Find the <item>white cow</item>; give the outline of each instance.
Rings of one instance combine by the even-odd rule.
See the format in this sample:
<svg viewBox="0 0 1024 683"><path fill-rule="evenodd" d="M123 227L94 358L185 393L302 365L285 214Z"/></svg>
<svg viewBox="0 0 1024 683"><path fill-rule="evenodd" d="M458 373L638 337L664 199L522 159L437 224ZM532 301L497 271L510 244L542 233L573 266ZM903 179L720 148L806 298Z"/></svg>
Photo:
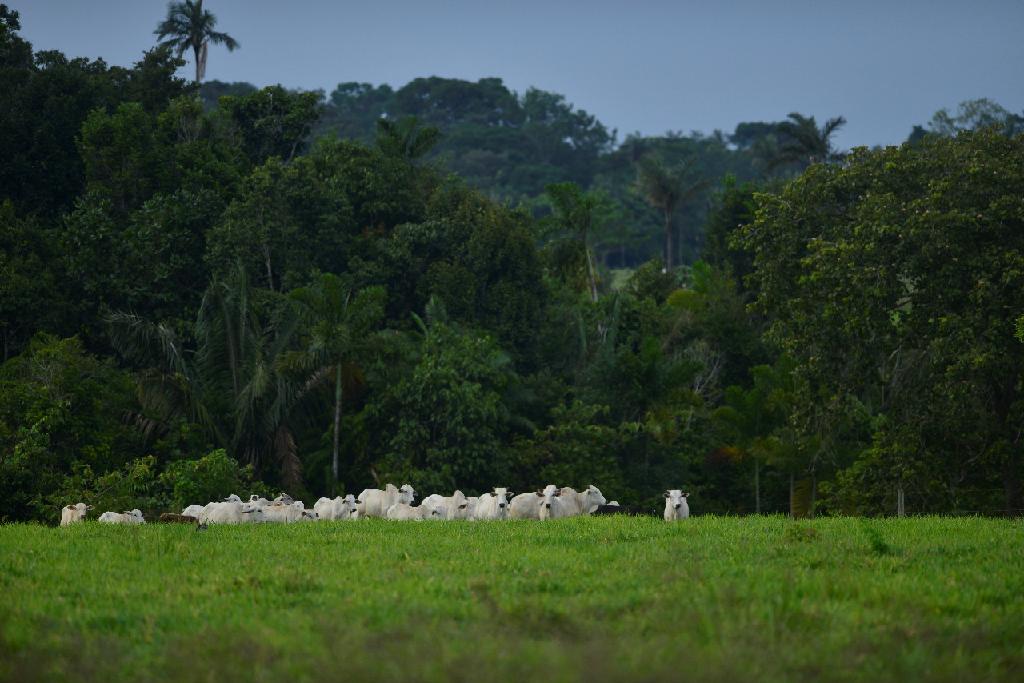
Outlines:
<svg viewBox="0 0 1024 683"><path fill-rule="evenodd" d="M202 524L234 524L253 523L263 521L263 510L251 504L238 501L224 501L220 502L212 502L205 506L199 516L198 521Z"/></svg>
<svg viewBox="0 0 1024 683"><path fill-rule="evenodd" d="M421 505L416 507L400 502L391 506L386 513L386 518L392 520L409 521L438 520L443 519L441 511L437 509L427 508Z"/></svg>
<svg viewBox="0 0 1024 683"><path fill-rule="evenodd" d="M293 523L314 518L315 512L305 510L304 505L301 501L294 501L290 504L285 504L273 503L261 508L263 515L263 521L274 523Z"/></svg>
<svg viewBox="0 0 1024 683"><path fill-rule="evenodd" d="M181 515L186 516L191 516L199 519L206 506L203 505L193 504L188 506L182 510Z"/></svg>
<svg viewBox="0 0 1024 683"><path fill-rule="evenodd" d="M441 519L451 520L458 519L467 519L469 511L469 501L465 495L457 489L452 496L445 497L438 494L433 494L425 498L421 502L421 507L430 510L437 510Z"/></svg>
<svg viewBox="0 0 1024 683"><path fill-rule="evenodd" d="M540 519L544 520L591 514L601 505L606 504L606 499L596 486L590 485L583 492L578 492L570 487L563 487L556 495L545 498L545 502L540 511Z"/></svg>
<svg viewBox="0 0 1024 683"><path fill-rule="evenodd" d="M100 516L98 521L103 523L116 524L135 525L146 524L141 511L136 509L122 513L105 512Z"/></svg>
<svg viewBox="0 0 1024 683"><path fill-rule="evenodd" d="M556 496L560 495L560 490L553 483L541 490L516 495L509 503L509 519L530 519L539 520L541 507L546 504L550 508L550 502L545 500L552 495Z"/></svg>
<svg viewBox="0 0 1024 683"><path fill-rule="evenodd" d="M240 497L235 494L230 494L229 496L223 499L223 502L233 502L242 503Z"/></svg>
<svg viewBox="0 0 1024 683"><path fill-rule="evenodd" d="M595 485L589 485L585 490L578 492L570 487L563 487L560 492L560 499L573 515L592 514L600 505L604 505L607 502L601 491Z"/></svg>
<svg viewBox="0 0 1024 683"><path fill-rule="evenodd" d="M411 506L416 494L410 484L404 484L400 489L391 484L387 484L385 490L375 489L364 489L357 498L359 518L373 517L384 518L389 508L399 502Z"/></svg>
<svg viewBox="0 0 1024 683"><path fill-rule="evenodd" d="M337 497L333 499L322 497L315 503L313 508L319 520L354 520L358 518L356 500L354 495L349 494L344 497Z"/></svg>
<svg viewBox="0 0 1024 683"><path fill-rule="evenodd" d="M675 521L681 519L689 518L689 509L687 500L689 493L685 493L678 489L668 490L664 493L665 501L664 519L667 521Z"/></svg>
<svg viewBox="0 0 1024 683"><path fill-rule="evenodd" d="M562 499L563 489L553 489L549 485L542 493L542 500L538 510L539 514L538 519L544 521L566 517L573 516L575 507L575 499L571 500L572 496L567 496L565 500Z"/></svg>
<svg viewBox="0 0 1024 683"><path fill-rule="evenodd" d="M60 526L66 526L83 521L86 517L87 511L93 508L83 503L78 503L74 505L67 505L61 509L61 517Z"/></svg>
<svg viewBox="0 0 1024 683"><path fill-rule="evenodd" d="M495 487L492 493L482 494L479 498L474 509L472 519L479 520L495 520L508 518L508 502L509 498L512 494L507 488L501 487Z"/></svg>

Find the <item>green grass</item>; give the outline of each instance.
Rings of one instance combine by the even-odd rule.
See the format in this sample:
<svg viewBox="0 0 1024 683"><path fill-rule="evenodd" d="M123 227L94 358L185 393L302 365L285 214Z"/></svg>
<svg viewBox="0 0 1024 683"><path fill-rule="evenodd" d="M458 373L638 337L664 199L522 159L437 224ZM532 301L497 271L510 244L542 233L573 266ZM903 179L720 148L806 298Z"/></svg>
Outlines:
<svg viewBox="0 0 1024 683"><path fill-rule="evenodd" d="M179 526L112 527L91 523L63 529L18 525L0 527L0 679L14 681L230 681L521 680L525 675L547 681L887 681L1020 681L1024 665L1024 524L966 517L889 520L829 519L795 523L778 517L744 518L697 517L677 524L638 518L581 518L555 522L325 523L210 528L205 533Z"/></svg>

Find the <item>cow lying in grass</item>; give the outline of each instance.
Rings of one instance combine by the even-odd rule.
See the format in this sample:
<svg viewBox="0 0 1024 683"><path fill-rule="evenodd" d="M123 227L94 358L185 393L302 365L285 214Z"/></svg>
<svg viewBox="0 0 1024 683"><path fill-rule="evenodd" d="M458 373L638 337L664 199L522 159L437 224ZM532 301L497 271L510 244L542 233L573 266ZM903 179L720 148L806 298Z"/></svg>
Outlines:
<svg viewBox="0 0 1024 683"><path fill-rule="evenodd" d="M263 517L260 521L276 523L290 523L313 520L317 518L317 512L310 510L306 510L302 501L294 501L289 504L277 503L255 508L261 510Z"/></svg>
<svg viewBox="0 0 1024 683"><path fill-rule="evenodd" d="M592 514L597 508L607 502L600 490L595 485L589 485L584 491L578 492L570 487L564 487L556 494L545 495L544 505L540 508L540 520L556 519L566 517Z"/></svg>
<svg viewBox="0 0 1024 683"><path fill-rule="evenodd" d="M375 489L364 489L357 498L358 510L360 518L374 517L385 518L388 510L395 504L400 503L411 505L415 498L416 494L410 484L404 484L400 489L391 484L387 484L385 490Z"/></svg>
<svg viewBox="0 0 1024 683"><path fill-rule="evenodd" d="M467 519L469 515L469 501L465 495L460 491L456 490L452 496L442 496L438 494L433 494L427 497L422 500L420 506L431 511L435 510L439 512L438 516L442 519L450 520L459 519Z"/></svg>
<svg viewBox="0 0 1024 683"><path fill-rule="evenodd" d="M350 493L344 497L337 497L333 499L322 497L315 503L313 509L317 516L317 520L343 520L348 521L358 519L358 509L355 496Z"/></svg>
<svg viewBox="0 0 1024 683"><path fill-rule="evenodd" d="M233 501L211 502L205 506L199 516L199 523L204 524L238 524L251 523L263 521L263 512L261 508L237 500Z"/></svg>
<svg viewBox="0 0 1024 683"><path fill-rule="evenodd" d="M470 519L477 520L487 520L508 519L508 504L509 498L513 495L507 488L501 487L495 487L491 493L485 493L479 497L474 508L471 513Z"/></svg>
<svg viewBox="0 0 1024 683"><path fill-rule="evenodd" d="M550 507L550 497L555 496L560 496L561 492L553 483L543 489L517 495L510 500L509 513L509 519L528 519L539 520L541 507L545 506Z"/></svg>
<svg viewBox="0 0 1024 683"><path fill-rule="evenodd" d="M413 506L403 503L396 503L387 510L386 514L386 518L390 520L409 521L438 520L443 519L442 513L439 509L420 506Z"/></svg>
<svg viewBox="0 0 1024 683"><path fill-rule="evenodd" d="M137 509L121 513L111 512L112 511L105 512L99 517L98 521L102 523L132 525L146 524L142 512Z"/></svg>

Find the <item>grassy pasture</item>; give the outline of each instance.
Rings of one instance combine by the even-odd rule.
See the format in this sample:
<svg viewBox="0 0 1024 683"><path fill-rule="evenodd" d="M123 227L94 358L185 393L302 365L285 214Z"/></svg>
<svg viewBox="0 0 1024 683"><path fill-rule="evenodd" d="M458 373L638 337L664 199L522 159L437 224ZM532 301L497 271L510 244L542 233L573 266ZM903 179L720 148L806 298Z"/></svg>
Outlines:
<svg viewBox="0 0 1024 683"><path fill-rule="evenodd" d="M831 519L795 523L779 517L741 518L698 517L672 526L654 518L578 518L555 522L405 523L377 521L219 527L200 532L182 526L113 527L90 523L64 529L19 525L0 526L0 681L249 681L506 680L583 681L647 680L666 681L1021 681L1024 669L1024 527L1021 522L975 518Z"/></svg>

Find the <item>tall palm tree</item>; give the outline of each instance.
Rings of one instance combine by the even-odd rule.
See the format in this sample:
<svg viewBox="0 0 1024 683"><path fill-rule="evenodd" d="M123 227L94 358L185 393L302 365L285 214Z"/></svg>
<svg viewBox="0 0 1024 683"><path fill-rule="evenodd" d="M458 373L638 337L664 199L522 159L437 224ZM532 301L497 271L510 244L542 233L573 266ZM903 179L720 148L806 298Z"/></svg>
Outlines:
<svg viewBox="0 0 1024 683"><path fill-rule="evenodd" d="M279 367L302 378L301 396L318 387L333 383L334 399L332 446L332 477L336 484L339 478L339 438L344 386L361 382L361 372L357 363L377 338L373 333L384 317L385 291L379 287L366 288L354 296L338 276L324 272L311 286L293 290L289 295L297 310L301 326L302 349L290 352L281 357Z"/></svg>
<svg viewBox="0 0 1024 683"><path fill-rule="evenodd" d="M672 217L679 206L691 200L708 185L705 180L691 180L693 173L692 168L686 165L670 168L653 157L645 157L638 162L637 186L640 192L651 205L662 212L665 232L665 268L671 270L673 266L673 232Z"/></svg>
<svg viewBox="0 0 1024 683"><path fill-rule="evenodd" d="M200 83L205 76L208 43L224 44L230 52L239 47L239 43L228 34L214 31L216 18L211 12L203 10L203 0L185 0L181 2L169 2L167 15L154 32L160 41L160 45L165 45L174 50L179 58L189 48L194 52L196 71L196 83Z"/></svg>
<svg viewBox="0 0 1024 683"><path fill-rule="evenodd" d="M841 116L829 119L819 128L814 117L806 117L796 112L787 115L790 120L779 123L777 129L781 139L773 157L769 162L769 167L773 169L782 166L792 164L802 167L816 163L826 163L840 160L845 156L834 148L831 138L847 121Z"/></svg>
<svg viewBox="0 0 1024 683"><path fill-rule="evenodd" d="M154 425L169 426L175 417L185 415L202 425L210 438L239 461L260 467L275 463L285 486L293 489L301 484L302 468L290 424L301 388L284 373L277 371L278 361L288 347L298 325L296 318L277 305L257 305L245 271L240 266L228 277L210 284L192 329L193 344L188 344L169 325L154 323L131 313L115 313L108 318L112 340L121 353L137 365L147 369L139 373L140 403L153 415L147 420L135 420L139 426L155 432Z"/></svg>

